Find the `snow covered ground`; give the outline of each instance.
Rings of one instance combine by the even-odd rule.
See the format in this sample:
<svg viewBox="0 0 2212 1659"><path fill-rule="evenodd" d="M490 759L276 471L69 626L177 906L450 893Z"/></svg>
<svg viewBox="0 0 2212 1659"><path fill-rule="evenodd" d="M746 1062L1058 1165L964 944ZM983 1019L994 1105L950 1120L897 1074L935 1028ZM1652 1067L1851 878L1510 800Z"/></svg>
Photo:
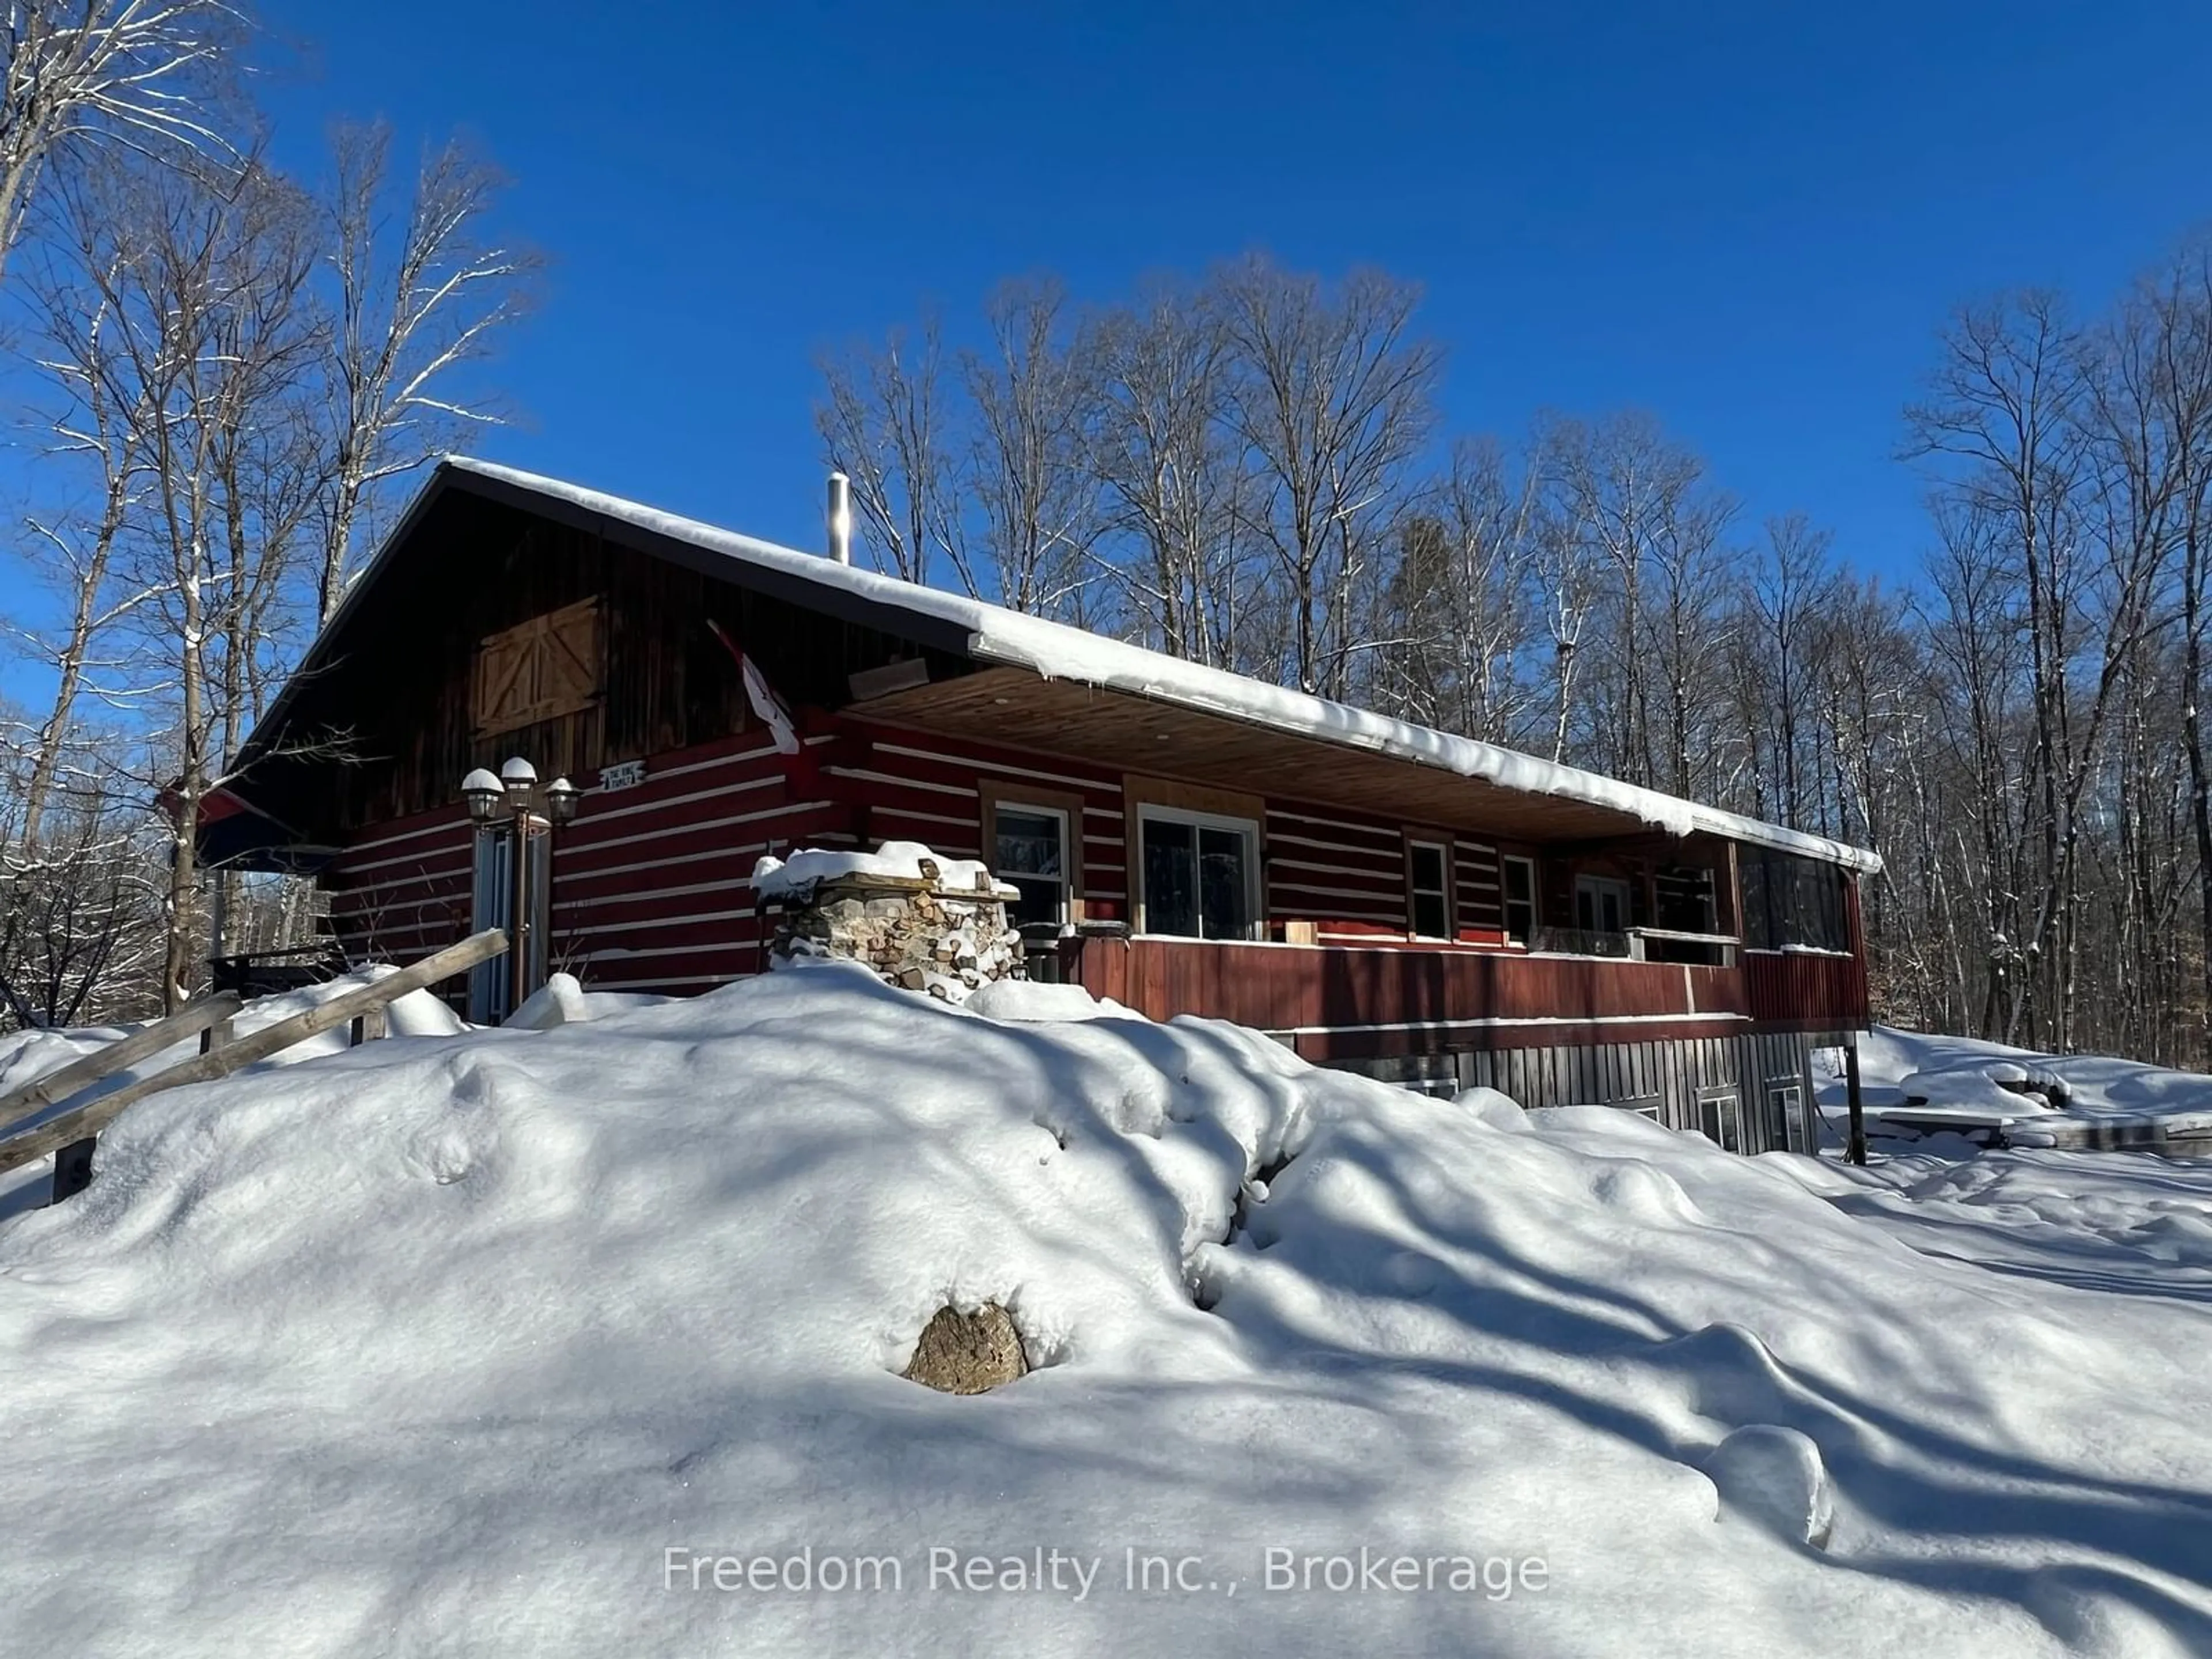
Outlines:
<svg viewBox="0 0 2212 1659"><path fill-rule="evenodd" d="M0 1097L125 1036L118 1027L89 1027L47 1031L18 1031L0 1038ZM290 993L255 999L233 1021L235 1034L245 1036L398 970L380 964ZM400 1036L453 1036L468 1028L445 1004L426 990L398 997L387 1006L388 1029ZM45 1203L52 1186L53 1160L49 1158L0 1174L0 1220ZM182 1062L200 1052L197 1038L172 1047L102 1079L96 1089L71 1098L76 1103ZM349 1030L343 1027L320 1034L280 1053L263 1065L289 1065L342 1051L349 1042ZM29 1128L60 1109L58 1106L0 1125L9 1133ZM560 994L562 981L573 993L576 981L558 974L534 1001L549 1004Z"/></svg>
<svg viewBox="0 0 2212 1659"><path fill-rule="evenodd" d="M2099 1054L2051 1055L1966 1038L1876 1027L1861 1043L1863 1100L1871 1117L1913 1132L2001 1133L2014 1146L2069 1146L2150 1138L2197 1139L2212 1154L2212 1078ZM1832 1118L1846 1109L1845 1091L1834 1051L1826 1051L1819 1092L1822 1109Z"/></svg>
<svg viewBox="0 0 2212 1659"><path fill-rule="evenodd" d="M1206 1021L1159 1025L1006 989L962 1012L828 963L578 1026L399 1038L153 1099L119 1121L80 1198L0 1222L0 1652L193 1655L671 1654L2198 1655L2212 1652L2212 1461L2202 1372L2212 1327L2212 1169L2129 1154L1900 1158L1864 1172L1782 1154L1749 1160L1605 1108L1524 1115L1499 1099L1441 1102L1305 1066L1262 1037ZM945 1301L1010 1307L1036 1370L992 1395L943 1396L900 1378L920 1330Z"/></svg>

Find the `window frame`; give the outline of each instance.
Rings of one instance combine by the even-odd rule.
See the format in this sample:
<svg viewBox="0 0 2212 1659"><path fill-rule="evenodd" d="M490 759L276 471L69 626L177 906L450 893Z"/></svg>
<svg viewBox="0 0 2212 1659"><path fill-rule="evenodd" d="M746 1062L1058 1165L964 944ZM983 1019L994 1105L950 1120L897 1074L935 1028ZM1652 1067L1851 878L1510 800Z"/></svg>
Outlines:
<svg viewBox="0 0 2212 1659"><path fill-rule="evenodd" d="M1662 866L1652 880L1651 908L1653 927L1719 936L1722 932L1721 880L1719 873L1709 866L1684 864ZM1662 920L1662 900L1660 890L1661 880L1680 885L1684 878L1704 878L1701 894L1704 907L1697 926L1687 927Z"/></svg>
<svg viewBox="0 0 2212 1659"><path fill-rule="evenodd" d="M1634 885L1628 878L1583 870L1576 873L1574 885L1576 927L1579 931L1589 933L1626 933L1634 926ZM1597 896L1598 889L1619 890L1620 923L1618 928L1603 927L1601 910ZM1592 892L1591 923L1585 928L1582 917L1582 900L1587 887Z"/></svg>
<svg viewBox="0 0 2212 1659"><path fill-rule="evenodd" d="M979 777L979 857L996 874L997 815L1001 809L1059 816L1063 827L1064 910L1061 926L1072 925L1084 920L1084 866L1083 848L1085 798L1071 792L1018 785Z"/></svg>
<svg viewBox="0 0 2212 1659"><path fill-rule="evenodd" d="M1768 1130L1771 1136L1778 1128L1780 1137L1774 1142L1777 1148L1796 1151L1804 1134L1806 1091L1802 1081L1793 1079L1768 1079L1764 1085L1766 1098Z"/></svg>
<svg viewBox="0 0 2212 1659"><path fill-rule="evenodd" d="M1407 937L1450 942L1459 936L1454 850L1449 840L1440 840L1407 831L1403 836ZM1441 887L1431 890L1418 885L1415 853L1422 848L1436 851L1441 861ZM1419 928L1419 900L1425 892L1439 900L1443 907L1443 927L1440 932L1431 933Z"/></svg>
<svg viewBox="0 0 2212 1659"><path fill-rule="evenodd" d="M1529 946L1542 925L1540 878L1538 860L1532 854L1500 852L1499 856L1499 921L1509 939ZM1506 866L1516 863L1526 868L1528 877L1527 905L1529 922L1526 934L1516 934L1511 925L1511 911L1515 903L1507 884Z"/></svg>
<svg viewBox="0 0 2212 1659"><path fill-rule="evenodd" d="M1801 948L1838 955L1853 954L1854 946L1844 886L1848 878L1839 867L1808 856L1764 848L1739 860L1739 935L1747 949L1768 953Z"/></svg>
<svg viewBox="0 0 2212 1659"><path fill-rule="evenodd" d="M1697 1106L1699 1130L1723 1151L1738 1153L1745 1150L1745 1128L1740 1090L1724 1085L1711 1085L1697 1090Z"/></svg>
<svg viewBox="0 0 2212 1659"><path fill-rule="evenodd" d="M1158 801L1145 800L1136 803L1131 822L1133 851L1129 874L1134 933L1152 936L1143 857L1144 826L1155 822L1239 833L1246 839L1245 881L1249 923L1240 938L1216 939L1202 934L1163 933L1156 937L1192 939L1204 943L1249 942L1263 938L1267 921L1261 865L1263 852L1261 820Z"/></svg>

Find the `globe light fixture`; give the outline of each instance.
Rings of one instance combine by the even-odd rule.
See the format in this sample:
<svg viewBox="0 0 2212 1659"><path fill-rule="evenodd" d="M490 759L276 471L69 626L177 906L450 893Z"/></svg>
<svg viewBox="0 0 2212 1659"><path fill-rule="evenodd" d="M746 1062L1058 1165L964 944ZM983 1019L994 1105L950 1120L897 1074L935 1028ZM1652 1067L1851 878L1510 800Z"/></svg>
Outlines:
<svg viewBox="0 0 2212 1659"><path fill-rule="evenodd" d="M528 811L537 781L536 769L526 759L517 757L509 759L502 765L500 775L512 810L520 812Z"/></svg>
<svg viewBox="0 0 2212 1659"><path fill-rule="evenodd" d="M487 769L478 768L469 772L461 783L461 793L471 821L480 826L489 826L498 812L505 797L505 789L500 778Z"/></svg>

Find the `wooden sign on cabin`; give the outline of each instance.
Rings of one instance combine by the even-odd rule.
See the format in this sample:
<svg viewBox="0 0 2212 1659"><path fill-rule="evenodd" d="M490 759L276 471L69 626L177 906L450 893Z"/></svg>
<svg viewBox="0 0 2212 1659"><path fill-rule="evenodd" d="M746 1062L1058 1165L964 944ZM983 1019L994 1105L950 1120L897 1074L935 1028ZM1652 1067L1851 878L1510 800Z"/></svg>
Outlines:
<svg viewBox="0 0 2212 1659"><path fill-rule="evenodd" d="M472 690L472 729L478 738L500 734L592 707L600 696L599 602L596 597L555 610L483 639L477 650Z"/></svg>

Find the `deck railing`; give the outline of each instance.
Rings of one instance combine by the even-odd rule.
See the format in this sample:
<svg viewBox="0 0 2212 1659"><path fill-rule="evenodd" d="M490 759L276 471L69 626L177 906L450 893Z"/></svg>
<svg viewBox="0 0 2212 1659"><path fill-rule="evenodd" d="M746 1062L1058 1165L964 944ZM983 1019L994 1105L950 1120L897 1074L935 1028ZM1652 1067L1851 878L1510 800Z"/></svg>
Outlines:
<svg viewBox="0 0 2212 1659"><path fill-rule="evenodd" d="M1059 966L1062 977L1158 1020L1185 1013L1224 1018L1285 1036L1311 1058L1358 1057L1455 1048L1500 1048L1622 1041L1677 1035L1725 1036L1746 1026L1750 1018L1742 975L1735 968L1474 948L1439 943L1320 945L1101 935L1063 939Z"/></svg>
<svg viewBox="0 0 2212 1659"><path fill-rule="evenodd" d="M1549 926L1536 927L1529 943L1537 951L1626 959L1634 954L1629 933Z"/></svg>
<svg viewBox="0 0 2212 1659"><path fill-rule="evenodd" d="M1864 1030L1871 1018L1864 963L1848 952L1794 948L1787 951L1747 950L1742 956L1748 1010L1761 1022L1808 1030Z"/></svg>

